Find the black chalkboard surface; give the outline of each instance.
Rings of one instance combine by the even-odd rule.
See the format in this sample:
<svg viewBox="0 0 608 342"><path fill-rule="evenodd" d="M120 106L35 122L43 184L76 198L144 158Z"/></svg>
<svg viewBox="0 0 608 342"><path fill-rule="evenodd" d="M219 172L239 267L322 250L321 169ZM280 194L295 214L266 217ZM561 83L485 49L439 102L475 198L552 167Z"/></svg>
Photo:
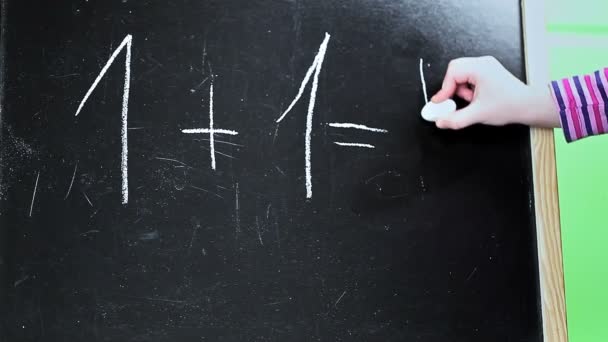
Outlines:
<svg viewBox="0 0 608 342"><path fill-rule="evenodd" d="M525 127L475 127L459 132L440 131L419 117L424 98L420 74L420 61L430 94L438 89L448 60L462 55L495 55L516 75L524 77L519 1L268 0L72 1L7 1L3 2L2 195L0 210L1 272L0 341L542 341L528 131Z"/></svg>

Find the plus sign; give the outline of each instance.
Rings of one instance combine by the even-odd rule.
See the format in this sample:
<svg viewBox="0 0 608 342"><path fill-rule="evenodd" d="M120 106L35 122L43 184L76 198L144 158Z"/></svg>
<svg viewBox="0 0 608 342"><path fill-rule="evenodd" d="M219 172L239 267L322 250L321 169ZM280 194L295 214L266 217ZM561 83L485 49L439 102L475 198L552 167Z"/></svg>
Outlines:
<svg viewBox="0 0 608 342"><path fill-rule="evenodd" d="M214 138L215 134L238 135L238 132L232 130L220 129L214 129L213 103L213 83L211 83L210 88L209 113L209 128L186 129L182 129L182 133L189 134L209 134L209 145L211 164L211 168L216 171L215 146L215 140Z"/></svg>

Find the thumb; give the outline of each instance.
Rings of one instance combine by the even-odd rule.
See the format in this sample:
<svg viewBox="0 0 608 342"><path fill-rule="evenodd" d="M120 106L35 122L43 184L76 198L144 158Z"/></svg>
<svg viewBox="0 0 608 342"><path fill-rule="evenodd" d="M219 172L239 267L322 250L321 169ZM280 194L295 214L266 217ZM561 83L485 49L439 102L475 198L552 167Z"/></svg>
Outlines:
<svg viewBox="0 0 608 342"><path fill-rule="evenodd" d="M478 118L481 111L479 105L475 104L470 104L470 105L447 116L441 119L436 122L436 126L441 129L446 129L459 130L465 128L474 124L478 122L477 118Z"/></svg>

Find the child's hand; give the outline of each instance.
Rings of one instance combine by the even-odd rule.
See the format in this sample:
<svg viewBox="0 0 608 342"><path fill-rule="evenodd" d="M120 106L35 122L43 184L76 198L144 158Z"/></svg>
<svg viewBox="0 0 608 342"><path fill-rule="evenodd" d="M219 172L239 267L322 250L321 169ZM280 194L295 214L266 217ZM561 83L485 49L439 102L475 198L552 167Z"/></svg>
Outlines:
<svg viewBox="0 0 608 342"><path fill-rule="evenodd" d="M461 129L477 123L492 125L502 125L517 123L547 127L560 127L559 115L548 88L533 88L524 84L503 67L494 57L479 57L477 58L462 58L451 61L444 79L442 88L431 100L436 103L442 102L456 95L470 103L467 107L463 108L436 122L437 127L447 129Z"/></svg>

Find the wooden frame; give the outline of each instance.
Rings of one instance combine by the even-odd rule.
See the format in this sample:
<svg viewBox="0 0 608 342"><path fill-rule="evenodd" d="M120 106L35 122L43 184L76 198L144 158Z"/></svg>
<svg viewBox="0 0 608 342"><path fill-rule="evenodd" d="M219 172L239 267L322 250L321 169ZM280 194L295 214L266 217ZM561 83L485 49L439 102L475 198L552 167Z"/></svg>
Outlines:
<svg viewBox="0 0 608 342"><path fill-rule="evenodd" d="M556 167L555 150L553 130L531 128L531 145L536 222L540 286L544 342L568 342L565 303L565 294L561 235ZM550 81L548 65L548 47L546 43L545 6L545 0L522 0L522 11L527 81L531 85L539 85L546 84Z"/></svg>

